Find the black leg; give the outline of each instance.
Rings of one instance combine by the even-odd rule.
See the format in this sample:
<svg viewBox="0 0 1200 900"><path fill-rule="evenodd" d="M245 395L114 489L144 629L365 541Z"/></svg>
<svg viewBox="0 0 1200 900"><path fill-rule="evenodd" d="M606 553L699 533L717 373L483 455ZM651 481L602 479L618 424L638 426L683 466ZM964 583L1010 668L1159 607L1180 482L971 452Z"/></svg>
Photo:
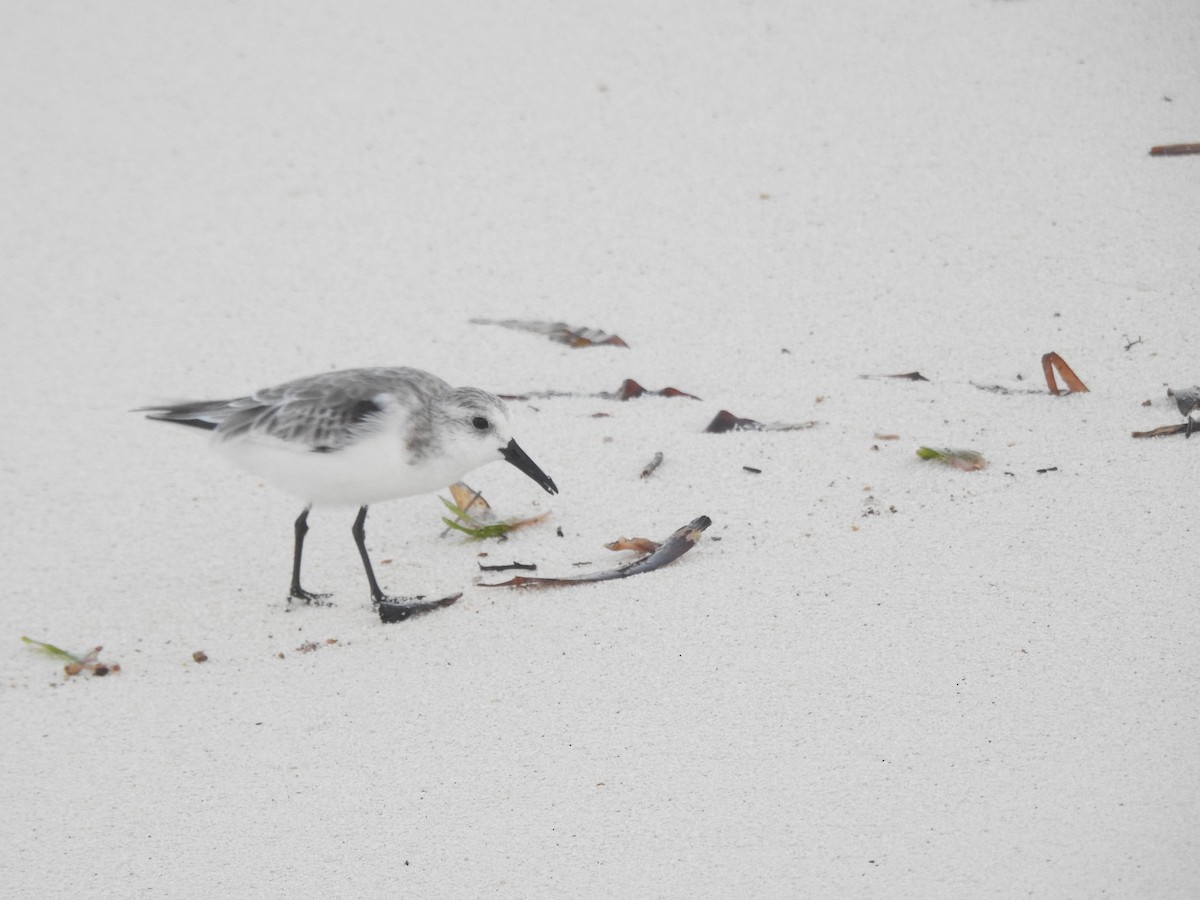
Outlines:
<svg viewBox="0 0 1200 900"><path fill-rule="evenodd" d="M385 595L380 588L374 574L365 542L365 522L368 506L361 506L353 526L352 531L369 583L373 604L384 623L402 621L413 615L427 612L453 603L461 596L461 592L435 601L424 601L422 597L410 598L395 598Z"/></svg>
<svg viewBox="0 0 1200 900"><path fill-rule="evenodd" d="M302 512L296 520L294 525L295 535L293 569L289 597L289 601L293 599L302 601L307 604L319 603L329 597L329 594L312 593L303 589L300 584L300 577L303 542L308 531L307 518L312 505L308 505Z"/></svg>
<svg viewBox="0 0 1200 900"><path fill-rule="evenodd" d="M364 505L360 508L352 529L352 533L365 570L369 585L373 602L376 605L392 599L383 594L377 582L365 543L365 523L368 507Z"/></svg>

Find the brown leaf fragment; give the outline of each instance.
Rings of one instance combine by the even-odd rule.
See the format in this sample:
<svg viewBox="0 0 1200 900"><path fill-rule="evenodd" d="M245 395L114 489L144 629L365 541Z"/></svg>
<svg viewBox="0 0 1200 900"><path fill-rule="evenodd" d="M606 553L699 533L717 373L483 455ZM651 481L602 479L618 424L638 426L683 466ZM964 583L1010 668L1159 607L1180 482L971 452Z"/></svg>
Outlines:
<svg viewBox="0 0 1200 900"><path fill-rule="evenodd" d="M557 342L576 348L606 345L618 347L628 347L627 343L618 336L608 334L600 330L584 327L574 327L561 322L552 322L533 320L495 320L483 318L475 318L470 320L472 324L490 324L510 329L542 334Z"/></svg>
<svg viewBox="0 0 1200 900"><path fill-rule="evenodd" d="M206 654L203 650L198 650L193 652L192 657L195 662L200 663L206 662L208 658Z"/></svg>
<svg viewBox="0 0 1200 900"><path fill-rule="evenodd" d="M698 541L701 535L712 523L708 516L700 516L688 524L678 529L650 555L615 569L582 575L554 578L515 576L508 581L495 584L481 584L485 587L532 587L561 586L618 579L653 571L666 565L690 550Z"/></svg>
<svg viewBox="0 0 1200 900"><path fill-rule="evenodd" d="M1187 143L1183 144L1163 145L1153 146L1148 153L1152 156L1166 156L1189 155L1200 154L1200 143Z"/></svg>
<svg viewBox="0 0 1200 900"><path fill-rule="evenodd" d="M895 441L900 439L899 434L886 434L877 432L873 434L876 440L889 441Z"/></svg>
<svg viewBox="0 0 1200 900"><path fill-rule="evenodd" d="M765 424L753 419L737 417L727 410L721 410L714 418L705 429L705 433L723 433L731 431L790 431L803 430L815 427L818 423L814 421L799 423L769 423Z"/></svg>
<svg viewBox="0 0 1200 900"><path fill-rule="evenodd" d="M1055 351L1042 355L1042 367L1049 391L1053 395L1057 396L1067 393L1075 393L1088 392L1088 389L1071 368ZM1055 369L1061 377L1066 387L1065 391L1059 389L1055 375Z"/></svg>
<svg viewBox="0 0 1200 900"><path fill-rule="evenodd" d="M604 545L606 549L613 551L631 551L648 554L652 553L661 546L658 542L645 538L631 538L621 537L616 540Z"/></svg>

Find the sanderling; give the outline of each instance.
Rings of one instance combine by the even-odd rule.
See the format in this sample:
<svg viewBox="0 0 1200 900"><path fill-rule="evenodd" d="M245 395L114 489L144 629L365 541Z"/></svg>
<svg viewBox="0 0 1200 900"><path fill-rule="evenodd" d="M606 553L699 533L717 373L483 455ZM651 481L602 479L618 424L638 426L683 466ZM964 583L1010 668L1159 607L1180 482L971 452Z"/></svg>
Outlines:
<svg viewBox="0 0 1200 900"><path fill-rule="evenodd" d="M213 431L216 448L246 470L306 502L294 525L295 538L290 598L310 603L329 596L306 591L300 584L301 559L308 514L314 503L359 506L352 530L376 609L387 603L395 620L439 604L413 604L385 595L378 585L365 544L365 520L370 503L432 492L459 480L471 469L504 458L554 495L558 487L511 437L510 413L504 402L491 393L468 387L455 388L428 372L410 368L365 368L332 372L298 379L238 399L194 402L141 408L151 419L170 421Z"/></svg>

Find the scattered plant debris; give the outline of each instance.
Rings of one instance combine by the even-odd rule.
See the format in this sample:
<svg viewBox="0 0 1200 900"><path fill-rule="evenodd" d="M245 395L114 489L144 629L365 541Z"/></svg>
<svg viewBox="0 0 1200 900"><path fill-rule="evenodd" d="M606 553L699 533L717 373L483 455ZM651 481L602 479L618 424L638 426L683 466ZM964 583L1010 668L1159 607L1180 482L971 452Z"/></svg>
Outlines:
<svg viewBox="0 0 1200 900"><path fill-rule="evenodd" d="M647 556L616 569L576 576L553 578L525 576L515 576L508 581L496 584L486 584L480 586L493 587L507 586L514 587L561 586L618 579L653 571L673 561L691 549L699 541L701 534L712 524L708 516L700 516L688 524L678 529L665 541Z"/></svg>
<svg viewBox="0 0 1200 900"><path fill-rule="evenodd" d="M202 650L193 651L192 658L196 663L203 663L208 661L208 655Z"/></svg>
<svg viewBox="0 0 1200 900"><path fill-rule="evenodd" d="M654 391L645 388L633 379L626 378L616 391L603 391L587 394L551 390L518 394L500 394L501 399L518 402L539 399L572 398L626 401L644 396L677 397L700 400L697 396L671 387L667 387ZM609 415L606 413L597 413L593 416L600 417Z"/></svg>
<svg viewBox="0 0 1200 900"><path fill-rule="evenodd" d="M635 380L626 378L617 392L617 399L624 401L644 396L681 397L699 400L700 398L672 387L668 387L653 391L645 388Z"/></svg>
<svg viewBox="0 0 1200 900"><path fill-rule="evenodd" d="M308 641L295 648L297 652L304 653L310 653L320 649L324 646L329 646L338 644L338 638L330 638L322 642L312 641Z"/></svg>
<svg viewBox="0 0 1200 900"><path fill-rule="evenodd" d="M741 468L746 472L757 475L762 473L762 470L758 468L745 465Z"/></svg>
<svg viewBox="0 0 1200 900"><path fill-rule="evenodd" d="M509 329L542 334L557 342L576 348L599 346L603 345L628 348L628 344L618 336L607 334L599 329L573 327L563 323L532 320L497 320L482 318L474 318L469 321L473 324L495 325Z"/></svg>
<svg viewBox="0 0 1200 900"><path fill-rule="evenodd" d="M1200 154L1200 143L1184 143L1186 144L1162 145L1152 147L1149 152L1151 156L1165 156L1188 155Z"/></svg>
<svg viewBox="0 0 1200 900"><path fill-rule="evenodd" d="M936 461L963 471L976 471L986 469L988 464L983 455L974 450L936 449L922 446L917 449L916 453L919 458L928 461Z"/></svg>
<svg viewBox="0 0 1200 900"><path fill-rule="evenodd" d="M900 439L899 434L887 434L875 432L873 437L877 440L888 441L895 441Z"/></svg>
<svg viewBox="0 0 1200 900"><path fill-rule="evenodd" d="M664 457L663 453L659 450L654 456L650 462L642 469L640 477L646 479L662 464Z"/></svg>
<svg viewBox="0 0 1200 900"><path fill-rule="evenodd" d="M1036 474L1044 474L1050 472L1054 472L1058 471L1058 466L1049 466L1051 467L1040 468L1036 470Z"/></svg>
<svg viewBox="0 0 1200 900"><path fill-rule="evenodd" d="M1042 367L1049 391L1053 395L1057 396L1067 393L1076 393L1089 392L1087 388L1070 367L1055 351L1042 355ZM1062 378L1065 385L1065 390L1059 390L1055 376L1055 369Z"/></svg>
<svg viewBox="0 0 1200 900"><path fill-rule="evenodd" d="M1143 339L1140 335L1136 340L1130 340L1127 334L1123 336L1126 342L1124 349L1128 351L1137 345L1143 343Z"/></svg>
<svg viewBox="0 0 1200 900"><path fill-rule="evenodd" d="M723 433L731 431L792 431L803 430L815 427L818 423L814 421L799 423L773 423L765 424L752 419L738 417L726 410L721 410L714 418L705 429L705 433Z"/></svg>
<svg viewBox="0 0 1200 900"><path fill-rule="evenodd" d="M482 540L490 538L504 538L508 532L540 522L549 516L549 512L525 519L513 519L498 521L490 506L480 492L471 488L463 482L457 482L449 487L453 501L438 497L455 516L454 520L442 517L447 529L443 535L452 529L465 533L471 540Z"/></svg>
<svg viewBox="0 0 1200 900"><path fill-rule="evenodd" d="M413 598L398 598L377 604L376 609L381 621L386 624L403 621L415 615L421 615L440 608L452 605L462 596L462 591L440 599L431 601L424 601L424 595L419 595Z"/></svg>
<svg viewBox="0 0 1200 900"><path fill-rule="evenodd" d="M102 677L112 673L118 673L122 670L118 663L107 664L99 661L98 654L104 649L99 645L83 655L77 655L48 643L22 636L21 640L33 650L48 656L65 661L64 671L67 676L74 676L86 671L98 677Z"/></svg>
<svg viewBox="0 0 1200 900"><path fill-rule="evenodd" d="M439 497L445 506L455 515L455 519L443 517L442 521L450 528L463 533L471 540L483 540L491 538L505 538L510 531L530 526L541 522L549 516L549 511L523 519L512 519L487 523L480 520L465 511L449 500Z"/></svg>
<svg viewBox="0 0 1200 900"><path fill-rule="evenodd" d="M480 571L493 572L512 570L536 571L537 567L536 564L526 563L514 562L508 564L486 565L478 563Z"/></svg>

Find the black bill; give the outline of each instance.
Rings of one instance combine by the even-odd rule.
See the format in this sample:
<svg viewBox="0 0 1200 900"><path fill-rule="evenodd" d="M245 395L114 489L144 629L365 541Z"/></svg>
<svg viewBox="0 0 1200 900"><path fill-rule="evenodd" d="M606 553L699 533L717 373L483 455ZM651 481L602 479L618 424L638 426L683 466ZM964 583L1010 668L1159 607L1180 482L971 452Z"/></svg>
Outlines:
<svg viewBox="0 0 1200 900"><path fill-rule="evenodd" d="M553 480L543 472L539 466L521 449L514 439L499 451L506 461L513 465L540 485L550 494L557 494L558 490Z"/></svg>

